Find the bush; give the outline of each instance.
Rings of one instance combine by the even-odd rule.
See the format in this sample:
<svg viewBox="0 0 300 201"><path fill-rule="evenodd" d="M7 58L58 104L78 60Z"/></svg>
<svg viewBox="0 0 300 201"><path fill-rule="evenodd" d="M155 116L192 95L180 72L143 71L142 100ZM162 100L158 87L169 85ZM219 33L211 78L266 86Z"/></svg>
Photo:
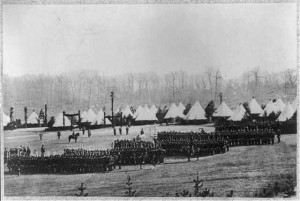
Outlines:
<svg viewBox="0 0 300 201"><path fill-rule="evenodd" d="M215 111L215 105L213 101L210 101L205 109L205 113L207 114L205 114L207 118L211 118L213 114Z"/></svg>
<svg viewBox="0 0 300 201"><path fill-rule="evenodd" d="M51 128L51 126L52 128L55 122L55 118L53 115L50 120L51 121L49 121L47 126Z"/></svg>
<svg viewBox="0 0 300 201"><path fill-rule="evenodd" d="M185 114L183 115L187 115L192 106L190 103L188 104L187 104L186 108L183 113Z"/></svg>

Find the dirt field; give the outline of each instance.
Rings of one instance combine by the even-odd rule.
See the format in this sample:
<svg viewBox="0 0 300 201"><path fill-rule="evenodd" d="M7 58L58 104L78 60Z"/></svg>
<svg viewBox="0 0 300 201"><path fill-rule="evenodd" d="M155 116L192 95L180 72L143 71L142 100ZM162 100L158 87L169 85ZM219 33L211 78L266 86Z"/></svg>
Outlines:
<svg viewBox="0 0 300 201"><path fill-rule="evenodd" d="M175 193L184 189L192 191L194 183L192 181L198 172L200 178L204 180L203 188L208 188L215 192L215 196L225 196L230 190L234 190L234 196L246 197L253 196L255 190L264 186L271 182L285 178L289 174L296 174L296 149L297 135L283 135L281 143L267 146L258 146L236 147L232 148L225 154L218 155L202 158L197 162L194 158L190 163L185 159L178 159L166 158L165 164L157 165L155 168L151 165L145 165L141 171L138 166L126 166L108 173L65 175L5 175L4 179L5 185L4 190L5 196L74 196L78 191L81 181L85 185L90 196L124 196L127 179L127 175L130 175L133 183L133 190L137 191L136 196L175 196ZM45 133L41 142L38 135L41 129L27 129L12 131L7 131L4 133L5 147L17 147L21 145L29 146L33 149L40 149L42 143L44 143L48 154L61 153L64 148L70 148L101 149L110 148L113 140L123 138L132 138L138 135L141 128L144 128L148 140L150 141L155 129L153 126L139 126L130 128L130 135L113 136L111 128L96 130L92 130L92 137L88 138L86 134L80 137L76 145L73 141L68 144L67 137L71 132L63 132L61 140L57 140L56 133L52 132ZM157 126L155 131L167 130L190 131L190 130L197 131L203 126L175 126L161 127ZM210 126L204 126L205 130L210 131L215 129Z"/></svg>

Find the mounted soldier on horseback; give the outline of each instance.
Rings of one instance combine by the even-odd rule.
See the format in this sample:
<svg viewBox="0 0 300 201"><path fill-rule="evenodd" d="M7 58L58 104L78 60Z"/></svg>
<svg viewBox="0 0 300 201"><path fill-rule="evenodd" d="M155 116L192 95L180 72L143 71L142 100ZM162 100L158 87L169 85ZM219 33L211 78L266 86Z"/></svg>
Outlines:
<svg viewBox="0 0 300 201"><path fill-rule="evenodd" d="M77 141L77 137L78 138L80 134L78 133L75 134L73 130L73 132L71 136L70 134L68 138L70 144L71 139L74 139L76 144Z"/></svg>

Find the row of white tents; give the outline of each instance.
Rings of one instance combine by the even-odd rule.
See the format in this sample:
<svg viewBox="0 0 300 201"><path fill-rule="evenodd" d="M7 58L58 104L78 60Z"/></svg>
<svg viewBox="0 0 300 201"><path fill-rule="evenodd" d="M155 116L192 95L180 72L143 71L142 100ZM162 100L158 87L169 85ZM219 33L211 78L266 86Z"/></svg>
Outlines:
<svg viewBox="0 0 300 201"><path fill-rule="evenodd" d="M103 125L104 123L104 112L100 109L98 113L97 114L90 108L87 112L85 111L84 110L81 114L81 121L84 122L90 122L92 126L93 125ZM68 118L63 116L63 113L60 113L56 116L55 121L53 127L60 127L67 126L71 126L71 122ZM105 121L106 126L107 125L111 125L111 123L107 118Z"/></svg>
<svg viewBox="0 0 300 201"><path fill-rule="evenodd" d="M33 111L30 116L29 116L27 120L27 124L36 124L40 123L38 121L38 115L34 112L36 111ZM8 125L6 124L9 124L11 120L10 119L9 115L6 115L3 111L3 125L6 126Z"/></svg>
<svg viewBox="0 0 300 201"><path fill-rule="evenodd" d="M297 109L297 99L294 100L292 104L289 101L286 105L280 98L278 99L277 99L275 103L271 100L268 102L264 109L262 109L255 99L254 97L250 102L249 105L250 114L255 114L261 116L259 117L268 116L272 113L278 114L280 111L280 115L277 120L280 121L285 121L291 118L296 111ZM229 117L229 120L238 121L242 120L243 119L246 114L247 116L246 110L242 104L238 105L233 112L228 106L227 106L225 102L223 101L217 109L213 116L218 117L216 116L225 117Z"/></svg>
<svg viewBox="0 0 300 201"><path fill-rule="evenodd" d="M280 112L280 115L277 120L280 121L285 121L291 118L296 111L298 106L297 99L294 100L292 104L289 101L286 105L279 97L274 104L272 100L270 100L263 110L254 97L252 99L249 103L250 114L258 115L262 118L264 115L269 116L273 111L275 114ZM184 116L183 112L186 108L180 103L177 108L174 103L170 106L169 110L165 116L165 119L174 118L179 117L188 120L206 120L205 113L198 100L192 107L186 116ZM226 117L230 120L237 121L241 121L247 114L246 110L242 104L240 104L232 111L223 100L217 108L212 117Z"/></svg>
<svg viewBox="0 0 300 201"><path fill-rule="evenodd" d="M255 114L261 116L269 116L272 112L276 113L280 112L281 113L277 120L280 121L285 121L291 118L297 109L298 105L296 98L292 103L288 102L286 105L279 97L274 103L271 99L268 103L263 110L254 97L252 99L249 103L250 114ZM167 112L164 119L171 119L180 118L188 120L206 120L205 113L204 109L197 100L186 115L184 115L185 107L182 103L179 103L177 107L175 103L172 103ZM122 110L119 106L115 113L122 112L122 116L125 117L132 116L135 121L158 121L156 114L158 110L153 104L150 108L146 105L142 106L138 106L137 110L133 113L128 105ZM217 108L212 117L229 117L229 120L238 121L242 120L247 113L245 108L240 104L232 111L224 101L217 107ZM83 111L81 114L82 122L91 122L91 125L104 125L104 112L100 109L97 114L90 108L87 112ZM68 126L72 125L69 119L65 117L63 117L63 113L59 113L56 117L54 127ZM27 124L38 124L38 116L34 110L27 120ZM3 125L6 126L10 121L10 117L3 112ZM105 119L105 125L111 125L111 122L107 119Z"/></svg>

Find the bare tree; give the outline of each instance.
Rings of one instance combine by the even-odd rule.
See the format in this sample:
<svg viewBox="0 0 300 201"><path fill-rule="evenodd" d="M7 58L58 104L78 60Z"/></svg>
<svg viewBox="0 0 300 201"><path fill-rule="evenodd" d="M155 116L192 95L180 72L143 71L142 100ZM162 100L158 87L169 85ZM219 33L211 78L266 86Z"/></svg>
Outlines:
<svg viewBox="0 0 300 201"><path fill-rule="evenodd" d="M218 94L218 87L219 85L218 84L220 79L221 81L222 77L218 68L215 73L215 94L214 99L215 101Z"/></svg>
<svg viewBox="0 0 300 201"><path fill-rule="evenodd" d="M128 76L127 82L128 81L127 85L128 87L129 101L132 102L133 95L134 91L134 75L131 73L129 73Z"/></svg>
<svg viewBox="0 0 300 201"><path fill-rule="evenodd" d="M182 71L179 71L180 80L180 84L181 96L181 101L183 99L185 87L186 73L185 72L181 70Z"/></svg>
<svg viewBox="0 0 300 201"><path fill-rule="evenodd" d="M95 80L97 88L97 103L99 106L100 108L100 100L101 92L102 86L101 88L102 84L102 78L101 77L97 75L95 78Z"/></svg>
<svg viewBox="0 0 300 201"><path fill-rule="evenodd" d="M71 97L72 101L71 101L72 103L72 107L74 112L75 111L75 107L76 99L75 101L76 96L75 98L76 88L77 78L75 73L72 73L68 78L69 82L68 80L68 83L71 88L71 93L72 99Z"/></svg>
<svg viewBox="0 0 300 201"><path fill-rule="evenodd" d="M170 73L165 75L166 87L167 88L170 90L171 90L172 97L172 101L175 102L176 100L175 92L176 90L176 84L177 74L176 72L172 72Z"/></svg>
<svg viewBox="0 0 300 201"><path fill-rule="evenodd" d="M88 88L88 109L91 105L91 102L92 92L94 80L97 78L93 75L88 75L87 77L86 75L87 88L88 86L87 90Z"/></svg>
<svg viewBox="0 0 300 201"><path fill-rule="evenodd" d="M56 79L59 86L60 95L60 99L61 111L63 108L63 84L64 78L62 74L60 74Z"/></svg>
<svg viewBox="0 0 300 201"><path fill-rule="evenodd" d="M213 67L211 66L207 66L206 69L205 73L207 76L210 89L210 91L211 99L216 100L214 99L213 98L213 86L212 82L213 78Z"/></svg>
<svg viewBox="0 0 300 201"><path fill-rule="evenodd" d="M79 99L78 97L79 101L79 107L81 104L81 93L83 86L86 76L86 75L83 71L81 72L80 72L78 76L79 84L79 89L78 87L79 90L79 94L78 92Z"/></svg>
<svg viewBox="0 0 300 201"><path fill-rule="evenodd" d="M290 92L291 96L294 92L294 89L296 89L297 78L297 74L296 70L290 69L286 69L288 70L284 71L283 75L285 80L285 88L286 90L288 86L290 90Z"/></svg>

